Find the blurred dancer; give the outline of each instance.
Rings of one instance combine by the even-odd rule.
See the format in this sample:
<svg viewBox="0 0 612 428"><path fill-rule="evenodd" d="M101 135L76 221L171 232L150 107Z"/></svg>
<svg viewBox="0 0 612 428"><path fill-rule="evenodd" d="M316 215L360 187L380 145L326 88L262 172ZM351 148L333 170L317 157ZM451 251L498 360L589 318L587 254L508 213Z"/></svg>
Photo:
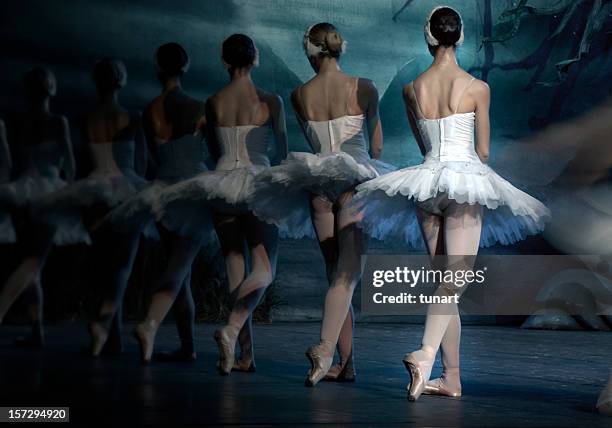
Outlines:
<svg viewBox="0 0 612 428"><path fill-rule="evenodd" d="M267 93L256 87L251 77L251 70L258 65L258 52L252 40L247 36L236 33L225 40L222 47L222 61L229 74L230 82L207 101L207 112L208 144L216 163L215 171L205 172L194 178L166 189L161 198L161 205L165 216L177 206L190 201L201 210L211 206L214 223L224 256L230 292L234 302L227 324L215 333L220 353L218 367L221 374L228 375L232 370L255 371L252 329L252 314L275 275L277 248L277 235L276 228L257 219L248 208L247 201L252 195L254 177L263 170L285 158L287 151L287 139L282 99L277 95ZM235 362L235 345L238 340L241 347L241 357ZM270 156L274 147L275 156L271 163Z"/></svg>
<svg viewBox="0 0 612 428"><path fill-rule="evenodd" d="M207 155L204 137L202 132L205 124L204 104L185 93L181 85L181 78L189 67L189 58L183 47L176 43L169 43L159 47L155 56L159 79L163 86L162 93L148 105L144 114L144 128L151 153L157 164L157 178L155 182L119 207L109 217L110 222L128 227L134 226L140 228L153 219L161 191L168 186L192 177L206 170L205 160ZM203 244L214 237L213 225L205 220L211 216L203 214L204 218L188 219L184 210L177 210L166 216L158 228L167 256L167 267L158 282L145 320L136 327L135 335L140 345L142 363L149 363L152 357L156 332L172 305L175 304L175 317L182 346L176 352L160 354L159 358L177 361L193 361L196 357L193 334L195 317L195 311L190 282L192 264ZM174 228L177 223L180 227Z"/></svg>
<svg viewBox="0 0 612 428"><path fill-rule="evenodd" d="M53 114L50 109L50 100L56 93L56 80L52 71L38 67L25 73L24 78L27 100L27 111L18 117L14 152L18 176L17 180L9 184L11 197L10 204L15 213L13 218L19 219L18 231L19 247L23 255L22 261L6 282L0 294L0 323L18 296L27 290L28 313L32 326L32 336L18 340L17 344L40 349L44 344L43 319L43 295L40 280L41 272L53 242L60 243L86 240L87 236L83 230L56 232L32 212L33 205L38 204L43 198L67 184L59 175L63 172L66 180L72 181L75 171L75 165L68 122L64 116Z"/></svg>

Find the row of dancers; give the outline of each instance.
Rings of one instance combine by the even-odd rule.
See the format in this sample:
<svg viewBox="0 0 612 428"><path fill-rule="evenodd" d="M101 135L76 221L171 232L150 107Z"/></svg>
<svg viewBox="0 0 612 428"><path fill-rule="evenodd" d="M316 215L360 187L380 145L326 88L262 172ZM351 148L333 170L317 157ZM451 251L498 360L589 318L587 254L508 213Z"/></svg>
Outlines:
<svg viewBox="0 0 612 428"><path fill-rule="evenodd" d="M425 160L419 165L400 169L381 161L383 134L378 109L379 95L371 80L344 74L339 65L347 43L332 23L313 24L304 34L303 49L316 76L292 92L292 107L312 152L288 152L283 99L257 87L250 76L259 61L258 49L248 36L236 33L223 41L221 57L231 81L204 103L186 94L180 79L189 69L188 53L175 42L158 47L155 58L162 91L140 115L125 111L117 97L128 76L123 63L107 58L97 63L93 75L99 97L98 105L87 117L85 129L95 167L87 177L73 182L75 166L66 118L50 113L49 102L55 91L55 79L49 71L37 68L24 75L29 104L18 133L18 148L25 166L22 176L1 186L2 220L1 237L11 240L11 216L27 220L27 232L22 235L28 253L0 293L0 321L20 293L28 292L33 329L29 344L43 344L40 274L52 245L91 241L98 261L106 266L100 281L106 284L96 316L89 326L93 357L111 349L120 334L121 304L141 235L161 240L167 256L167 267L158 279L145 320L134 329L144 363L152 361L156 332L173 305L181 348L162 357L175 360L194 360L194 306L190 285L191 267L197 253L217 238L224 258L233 307L226 323L214 333L219 350L218 369L223 376L235 371L255 371L251 315L275 276L277 236L317 239L324 259L329 287L325 300L319 342L305 351L311 365L305 383L312 387L322 380L355 381L352 296L361 274L361 259L370 236L384 241L401 239L406 245L425 248L430 255L445 254L452 258L451 269L466 269L480 246L512 243L542 231L550 213L544 205L497 175L488 165L490 88L460 68L455 55L465 36L460 13L449 7L437 7L429 14L423 32L434 62L403 90L408 121ZM408 398L415 401L422 393L460 397L459 351L461 324L457 304L429 305L421 348L402 359L410 376ZM137 171L138 141L146 141L156 168L155 181L147 182ZM442 350L443 375L430 381L437 350ZM463 289L444 282L435 294L454 295ZM207 167L208 156L214 160L212 170ZM332 362L337 348L340 361Z"/></svg>

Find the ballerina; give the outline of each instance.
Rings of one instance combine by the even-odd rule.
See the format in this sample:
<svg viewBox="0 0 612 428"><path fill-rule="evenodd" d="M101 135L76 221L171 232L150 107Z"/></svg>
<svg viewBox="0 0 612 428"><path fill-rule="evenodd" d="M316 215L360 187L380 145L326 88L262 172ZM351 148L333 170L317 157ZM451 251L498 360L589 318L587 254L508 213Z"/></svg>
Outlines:
<svg viewBox="0 0 612 428"><path fill-rule="evenodd" d="M355 204L363 209L363 227L372 235L382 240L399 236L408 244L417 247L421 244L421 233L430 255L443 254L450 257L448 261L450 269L471 269L479 247L496 243L509 244L541 231L550 215L549 210L537 200L514 187L488 167L490 130L489 117L490 92L487 84L472 77L457 65L456 49L463 41L463 24L459 13L450 7L440 6L432 11L425 24L425 37L434 61L430 68L404 87L404 99L410 124L424 158L423 164L405 168L362 184L357 189ZM407 391L409 400L417 400L422 393L457 397L461 395L459 368L459 346L461 326L457 303L429 304L421 349L406 355L403 360L412 380ZM435 292L436 296L453 296L465 289L450 283L442 283ZM429 380L439 346L442 352L443 373L440 379Z"/></svg>
<svg viewBox="0 0 612 428"><path fill-rule="evenodd" d="M206 147L202 132L205 123L204 104L186 94L181 87L181 78L189 67L189 57L183 47L176 43L168 43L159 47L155 56L159 79L163 86L163 92L147 106L143 119L145 134L152 155L157 164L157 174L155 182L128 200L109 214L107 221L127 229L134 228L140 230L155 219L155 214L162 190L171 185L190 178L206 170ZM156 286L145 320L136 327L134 334L140 346L142 363L147 364L151 361L156 333L161 323L173 305L181 346L177 351L155 355L160 359L176 361L194 361L196 357L194 338L195 307L191 291L190 281L192 264L203 245L215 237L212 225L205 220L211 216L200 211L198 218L188 218L186 210L175 210L156 226L167 254L167 265ZM171 226L178 224L177 229Z"/></svg>
<svg viewBox="0 0 612 428"><path fill-rule="evenodd" d="M251 372L255 370L251 321L252 314L275 276L277 239L276 228L257 219L249 209L247 203L253 189L252 184L257 174L285 158L287 153L287 138L283 100L277 95L267 93L256 87L251 77L251 70L259 64L258 51L250 38L242 34L234 34L227 38L222 44L222 60L230 78L230 83L208 99L206 105L208 145L216 163L215 170L203 173L196 177L165 189L160 198L161 215L162 219L178 205L182 206L190 200L196 210L212 208L214 225L220 242L224 258L233 306L226 325L214 332L220 353L218 368L221 375L229 375L232 370ZM241 357L236 361L234 354L237 339L240 343ZM272 134L275 141L274 159L270 159Z"/></svg>
<svg viewBox="0 0 612 428"><path fill-rule="evenodd" d="M146 147L142 130L140 112L129 112L122 107L118 98L120 90L127 84L127 71L122 61L106 58L97 62L92 73L98 96L97 107L87 117L86 136L88 141L97 144L112 144L112 162L109 158L109 164L116 166L135 191L143 189L148 183L136 170L136 163L146 164ZM94 259L96 273L91 280L99 284L98 291L103 295L94 320L89 325L89 331L92 341L89 353L96 358L104 349L110 354L117 354L121 352L121 303L138 248L141 229L131 228L128 233L124 233L112 224L103 222L92 235ZM109 337L111 331L111 346L104 348Z"/></svg>
<svg viewBox="0 0 612 428"><path fill-rule="evenodd" d="M0 323L15 300L24 292L28 291L28 312L32 325L31 336L17 340L16 344L41 349L44 345L43 316L43 298L40 276L41 272L53 243L76 242L86 240L87 236L83 230L67 230L57 233L32 212L32 207L49 194L65 186L66 182L59 176L62 171L67 181L72 181L75 171L75 163L73 154L68 121L64 116L53 114L50 109L50 100L56 93L57 88L54 74L45 68L37 67L25 73L24 78L27 100L27 111L18 117L16 133L17 144L14 149L16 163L19 167L18 178L5 186L9 194L8 203L14 213L14 218L20 220L17 233L20 249L23 253L22 261L6 282L0 294Z"/></svg>
<svg viewBox="0 0 612 428"><path fill-rule="evenodd" d="M304 50L316 76L293 92L292 97L293 106L305 136L315 154L292 152L284 163L261 173L256 180L256 189L251 206L256 215L268 222L277 225L283 235L295 238L312 235L313 224L326 265L326 271L330 286L325 301L320 343L309 348L307 354L312 366L306 381L307 386L315 386L326 374L329 380L354 381L352 330L354 320L351 302L354 289L360 277L360 257L365 247L364 236L356 225L359 218L349 208L355 185L395 169L377 160L381 155L383 143L382 130L378 113L378 91L371 80L349 76L341 71L338 62L347 44L334 26L328 23L320 23L310 27L304 36ZM334 349L338 345L341 362L332 369ZM368 152L365 131L366 127L368 133L371 156Z"/></svg>

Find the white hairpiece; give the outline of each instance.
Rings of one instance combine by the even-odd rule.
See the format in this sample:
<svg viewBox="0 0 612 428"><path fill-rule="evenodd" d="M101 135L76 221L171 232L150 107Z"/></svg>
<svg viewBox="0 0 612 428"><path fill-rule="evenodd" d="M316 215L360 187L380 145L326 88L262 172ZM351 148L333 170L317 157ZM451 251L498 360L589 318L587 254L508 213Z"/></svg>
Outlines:
<svg viewBox="0 0 612 428"><path fill-rule="evenodd" d="M426 41L429 46L437 46L440 44L438 40L432 34L430 25L433 14L437 11L443 8L447 8L452 10L458 14L460 20L461 30L460 36L458 40L455 44L456 47L463 45L464 39L463 21L459 12L453 8L445 5L441 5L433 9L428 16L424 28L424 33Z"/></svg>
<svg viewBox="0 0 612 428"><path fill-rule="evenodd" d="M328 50L323 48L322 46L318 46L314 44L310 41L310 33L312 29L316 24L312 24L307 30L304 35L303 46L306 53L308 57L314 57L318 56L322 53L328 53ZM345 53L347 45L347 41L343 40L340 51L341 55Z"/></svg>

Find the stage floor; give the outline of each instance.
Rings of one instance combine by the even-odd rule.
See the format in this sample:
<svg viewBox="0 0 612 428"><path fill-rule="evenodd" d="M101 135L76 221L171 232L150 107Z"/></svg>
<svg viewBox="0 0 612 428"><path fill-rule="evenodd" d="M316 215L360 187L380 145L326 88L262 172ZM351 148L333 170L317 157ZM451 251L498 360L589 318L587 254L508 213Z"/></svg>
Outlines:
<svg viewBox="0 0 612 428"><path fill-rule="evenodd" d="M13 337L26 331L17 327L0 327L0 406L70 406L72 424L82 426L158 425L168 427L184 425L281 425L339 424L369 426L411 425L416 426L610 427L612 419L596 414L595 402L607 379L612 362L612 333L528 331L504 327L465 326L463 331L462 356L463 397L459 399L424 396L415 403L406 401L405 387L409 379L400 361L403 355L418 345L423 326L390 324L358 324L356 332L357 383L353 384L320 383L316 388L306 388L303 383L307 367L304 350L317 338L319 323L255 325L257 372L253 374L235 373L228 377L218 376L215 366L217 352L212 336L215 325L197 324L199 360L192 364L157 363L142 368L137 361L137 345L126 332L126 351L120 358L92 360L80 356L80 347L88 342L83 325L49 327L47 334L47 349L43 352L28 352L10 347ZM156 349L171 349L177 342L174 325L162 326Z"/></svg>

